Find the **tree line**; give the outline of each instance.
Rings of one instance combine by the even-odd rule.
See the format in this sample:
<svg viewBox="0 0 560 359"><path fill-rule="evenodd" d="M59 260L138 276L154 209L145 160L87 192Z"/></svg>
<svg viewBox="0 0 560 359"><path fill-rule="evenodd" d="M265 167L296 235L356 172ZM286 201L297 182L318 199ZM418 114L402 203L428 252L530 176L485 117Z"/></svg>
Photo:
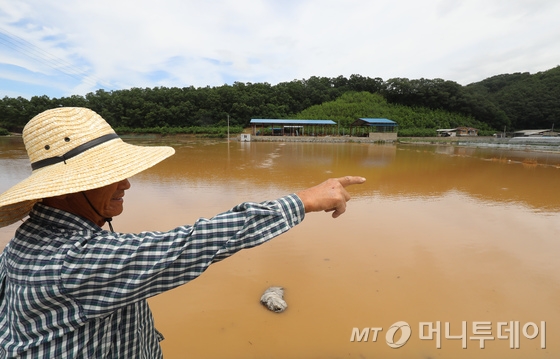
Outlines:
<svg viewBox="0 0 560 359"><path fill-rule="evenodd" d="M30 99L4 97L0 102L0 127L16 132L20 131L30 118L47 109L62 106L87 107L97 112L116 128L135 129L157 128L161 129L188 128L201 129L229 125L238 128L248 127L251 118L300 118L306 109L336 100L344 94L366 92L383 97L388 104L404 106L420 112L428 109L447 112L450 117L460 115L473 120L489 129L502 131L506 126L508 130L539 128L551 128L560 117L560 66L535 74L521 73L499 75L465 86L443 79L417 79L395 78L385 81L380 78L370 78L359 75L341 76L334 78L312 76L308 79L295 80L274 85L267 83L241 83L211 87L175 87L135 88L111 91L99 90L82 96L76 95L58 98L50 98L46 95L34 96ZM410 126L428 128L437 127L443 122L430 120L430 116L420 116L426 123L415 121L405 121L398 127L405 130ZM337 110L333 109L331 113L323 111L321 119L335 119ZM369 116L378 117L382 115L369 112ZM359 117L368 117L364 114L354 113Z"/></svg>

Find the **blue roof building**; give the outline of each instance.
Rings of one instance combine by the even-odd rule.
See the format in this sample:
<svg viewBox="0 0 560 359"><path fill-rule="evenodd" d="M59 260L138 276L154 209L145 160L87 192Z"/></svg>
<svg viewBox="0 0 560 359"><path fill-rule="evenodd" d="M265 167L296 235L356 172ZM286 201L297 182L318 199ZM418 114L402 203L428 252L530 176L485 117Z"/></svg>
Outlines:
<svg viewBox="0 0 560 359"><path fill-rule="evenodd" d="M318 120L296 119L251 119L250 124L277 124L282 125L286 124L303 125L336 125L337 123L331 120Z"/></svg>
<svg viewBox="0 0 560 359"><path fill-rule="evenodd" d="M313 136L336 135L337 123L331 120L318 120L296 119L251 119L250 123L253 129L253 135L299 136Z"/></svg>
<svg viewBox="0 0 560 359"><path fill-rule="evenodd" d="M360 137L368 137L377 139L380 141L395 141L397 137L398 124L394 121L384 118L357 118L352 124L350 128L351 136Z"/></svg>
<svg viewBox="0 0 560 359"><path fill-rule="evenodd" d="M398 124L394 121L384 118L359 118L350 126L372 126L377 127L385 129L379 132L393 132L397 130ZM388 128L391 131L387 131Z"/></svg>

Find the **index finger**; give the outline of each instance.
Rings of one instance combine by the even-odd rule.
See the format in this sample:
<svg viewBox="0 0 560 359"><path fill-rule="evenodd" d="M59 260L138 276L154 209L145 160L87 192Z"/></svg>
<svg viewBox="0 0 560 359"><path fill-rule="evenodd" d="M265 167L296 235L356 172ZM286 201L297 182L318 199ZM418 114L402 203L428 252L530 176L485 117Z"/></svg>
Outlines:
<svg viewBox="0 0 560 359"><path fill-rule="evenodd" d="M361 184L365 182L366 180L366 178L359 176L345 176L337 179L340 182L343 187L348 187L346 186L357 184Z"/></svg>

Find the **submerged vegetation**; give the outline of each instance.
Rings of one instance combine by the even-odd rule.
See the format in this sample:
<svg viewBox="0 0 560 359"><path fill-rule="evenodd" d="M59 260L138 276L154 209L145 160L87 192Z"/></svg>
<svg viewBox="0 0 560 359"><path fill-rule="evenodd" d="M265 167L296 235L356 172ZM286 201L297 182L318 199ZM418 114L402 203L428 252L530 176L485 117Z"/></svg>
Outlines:
<svg viewBox="0 0 560 359"><path fill-rule="evenodd" d="M171 127L167 126L161 127L155 127L133 128L121 126L113 128L119 134L150 134L173 135L179 135L184 134L197 135L202 137L221 138L226 138L228 134L233 135L239 134L243 132L243 127L239 126L232 126L228 127L220 126L215 126L199 127L195 126L189 127Z"/></svg>

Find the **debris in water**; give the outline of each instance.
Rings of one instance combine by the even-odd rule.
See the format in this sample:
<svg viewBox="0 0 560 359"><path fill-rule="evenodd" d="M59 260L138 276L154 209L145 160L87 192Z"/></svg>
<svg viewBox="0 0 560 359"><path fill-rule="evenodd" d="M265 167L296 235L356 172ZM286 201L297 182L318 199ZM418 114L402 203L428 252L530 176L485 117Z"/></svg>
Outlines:
<svg viewBox="0 0 560 359"><path fill-rule="evenodd" d="M277 313L283 312L287 308L287 304L283 298L284 291L282 287L273 286L269 288L265 291L261 297L260 302L268 308L268 309Z"/></svg>

